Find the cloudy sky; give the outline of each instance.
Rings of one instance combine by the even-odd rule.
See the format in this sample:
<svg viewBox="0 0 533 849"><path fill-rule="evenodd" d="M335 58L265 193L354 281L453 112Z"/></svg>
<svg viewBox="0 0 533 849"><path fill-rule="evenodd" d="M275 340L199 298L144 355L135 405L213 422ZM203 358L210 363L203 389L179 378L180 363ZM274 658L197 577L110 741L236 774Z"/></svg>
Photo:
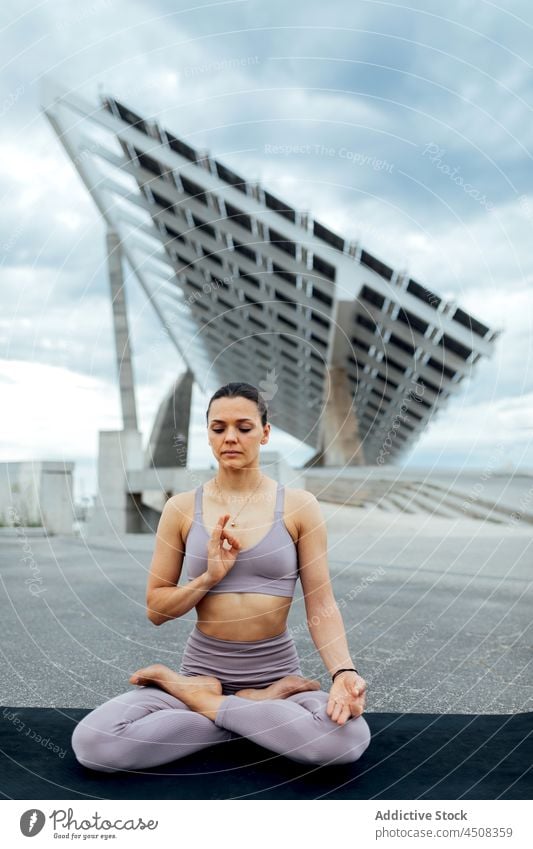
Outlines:
<svg viewBox="0 0 533 849"><path fill-rule="evenodd" d="M25 2L4 1L1 6L0 175L0 387L3 460L63 458L77 462L77 496L94 493L98 430L121 427L101 218L40 109L42 77L48 75L94 102L102 89L225 162L364 246L389 264L406 270L438 294L455 300L483 322L502 330L493 358L481 362L455 400L432 423L404 463L411 466L533 469L533 376L531 366L533 194L533 79L530 47L533 36L533 8L527 0L512 0L504 6L483 0L411 0L409 6L378 0L331 0L327 3L245 0L211 3L118 0ZM127 292L141 428L147 439L160 397L184 368L179 354L163 338L153 311L133 276L128 277ZM204 465L208 452L204 427L205 396L195 389L191 463ZM282 448L295 466L313 452L281 433L274 433L269 447ZM305 152L290 153L295 145L309 145ZM351 161L340 150L353 151Z"/></svg>

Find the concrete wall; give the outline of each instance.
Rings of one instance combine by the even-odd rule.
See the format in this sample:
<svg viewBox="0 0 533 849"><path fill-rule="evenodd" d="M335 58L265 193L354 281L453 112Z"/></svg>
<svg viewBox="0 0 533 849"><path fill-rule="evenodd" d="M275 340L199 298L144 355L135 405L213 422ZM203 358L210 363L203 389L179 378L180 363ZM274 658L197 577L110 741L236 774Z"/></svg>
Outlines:
<svg viewBox="0 0 533 849"><path fill-rule="evenodd" d="M0 516L3 523L9 525L42 525L48 534L72 534L74 517L73 478L74 463L49 461L22 461L3 463L0 467Z"/></svg>
<svg viewBox="0 0 533 849"><path fill-rule="evenodd" d="M129 471L140 471L143 467L142 434L135 430L105 431L99 433L98 474L98 493L95 503L94 512L88 527L88 535L111 535L143 531L142 513L132 492L128 491L127 480Z"/></svg>

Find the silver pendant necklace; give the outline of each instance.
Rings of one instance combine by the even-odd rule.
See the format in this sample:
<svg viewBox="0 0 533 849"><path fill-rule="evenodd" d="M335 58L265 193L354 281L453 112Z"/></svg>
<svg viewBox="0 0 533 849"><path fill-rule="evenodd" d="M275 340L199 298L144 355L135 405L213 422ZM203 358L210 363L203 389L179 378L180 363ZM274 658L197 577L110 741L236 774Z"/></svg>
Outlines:
<svg viewBox="0 0 533 849"><path fill-rule="evenodd" d="M236 520L250 499L255 493L259 488L263 480L263 476L261 476L259 483L252 493L250 494L241 508L234 518L233 517L232 521L230 516L230 523L231 527L236 527ZM215 476L214 481L216 486L222 498L222 493L218 484L216 477Z"/></svg>

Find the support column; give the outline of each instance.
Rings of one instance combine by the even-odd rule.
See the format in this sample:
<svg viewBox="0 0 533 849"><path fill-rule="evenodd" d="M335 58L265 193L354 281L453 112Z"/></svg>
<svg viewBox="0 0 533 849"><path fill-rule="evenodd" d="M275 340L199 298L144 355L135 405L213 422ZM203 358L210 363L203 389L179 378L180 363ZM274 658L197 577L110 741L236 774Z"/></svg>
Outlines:
<svg viewBox="0 0 533 849"><path fill-rule="evenodd" d="M109 278L113 313L113 322L122 414L124 430L138 430L135 396L132 364L122 265L122 252L120 240L117 233L112 229L108 229L106 236Z"/></svg>
<svg viewBox="0 0 533 849"><path fill-rule="evenodd" d="M128 487L128 472L142 470L143 462L141 434L137 431L125 431L104 431L99 433L98 472L98 492L93 515L88 528L88 535L118 535L128 533L140 533L145 530L140 501L140 493L130 493Z"/></svg>
<svg viewBox="0 0 533 849"><path fill-rule="evenodd" d="M346 372L341 366L328 367L329 378L325 385L329 390L329 396L325 399L321 425L321 448L305 465L305 467L322 466L339 467L365 465L363 446L360 439L357 418Z"/></svg>
<svg viewBox="0 0 533 849"><path fill-rule="evenodd" d="M109 281L110 285L117 367L119 382L123 430L99 432L98 471L98 493L92 518L88 529L89 535L136 533L144 531L140 493L130 493L128 486L128 472L143 469L142 436L138 429L132 364L122 264L122 250L118 233L111 228L106 233Z"/></svg>

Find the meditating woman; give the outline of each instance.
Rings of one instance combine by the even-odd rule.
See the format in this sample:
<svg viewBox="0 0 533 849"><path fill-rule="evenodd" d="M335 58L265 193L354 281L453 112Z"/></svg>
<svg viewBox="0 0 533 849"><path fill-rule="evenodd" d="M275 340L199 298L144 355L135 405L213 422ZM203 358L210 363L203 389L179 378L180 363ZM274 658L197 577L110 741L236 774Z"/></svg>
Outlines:
<svg viewBox="0 0 533 849"><path fill-rule="evenodd" d="M304 490L287 488L260 472L260 446L268 442L270 430L265 402L256 388L246 383L228 383L212 396L207 411L208 441L219 466L216 475L204 485L169 498L162 512L147 587L147 616L156 626L182 616L195 607L198 618L187 640L179 672L159 663L137 670L128 680L137 687L113 698L89 713L75 728L71 743L80 764L106 772L154 767L239 736L247 738L273 752L305 764L344 764L358 760L370 743L370 729L363 715L367 683L358 673L349 652L342 619L334 598L328 572L326 528L317 499ZM305 678L287 620L297 578L301 580L309 632L332 680L328 693L318 681ZM187 582L177 587L183 565Z"/></svg>

